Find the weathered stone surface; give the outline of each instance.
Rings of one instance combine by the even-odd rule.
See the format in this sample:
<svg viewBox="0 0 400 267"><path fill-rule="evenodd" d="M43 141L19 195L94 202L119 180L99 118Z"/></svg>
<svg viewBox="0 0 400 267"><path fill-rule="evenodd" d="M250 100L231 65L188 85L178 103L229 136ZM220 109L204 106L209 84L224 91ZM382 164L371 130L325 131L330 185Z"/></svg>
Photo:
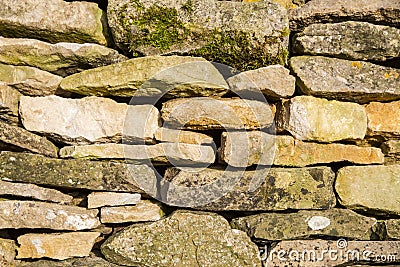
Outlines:
<svg viewBox="0 0 400 267"><path fill-rule="evenodd" d="M75 230L93 229L100 225L100 223L97 217L98 211L96 210L89 210L80 207L63 205L52 203L29 201L11 201L0 201L0 228L13 228L17 229L24 228L41 228L57 230Z"/></svg>
<svg viewBox="0 0 400 267"><path fill-rule="evenodd" d="M331 101L324 99L307 96L299 96L283 102L281 107L277 109L277 126L290 132L296 139L312 141L329 142L351 139L363 139L367 130L367 116L364 107L355 103L341 102L333 100Z"/></svg>
<svg viewBox="0 0 400 267"><path fill-rule="evenodd" d="M141 195L136 193L135 194L129 193L106 192L93 192L87 196L88 209L95 208L106 206L113 206L130 205L137 204L141 199Z"/></svg>
<svg viewBox="0 0 400 267"><path fill-rule="evenodd" d="M147 200L141 200L137 205L131 206L109 207L102 207L100 219L102 223L117 223L136 222L157 221L161 219L165 214L163 210L160 205L154 202Z"/></svg>
<svg viewBox="0 0 400 267"><path fill-rule="evenodd" d="M61 92L58 89L60 83L63 77L61 77L39 69L33 67L8 65L0 64L0 84L4 84L16 89L25 95L38 96L53 95Z"/></svg>
<svg viewBox="0 0 400 267"><path fill-rule="evenodd" d="M381 147L382 150L385 155L396 160L396 159L400 159L400 140L389 140L382 144Z"/></svg>
<svg viewBox="0 0 400 267"><path fill-rule="evenodd" d="M5 64L23 66L31 66L62 76L70 75L83 70L112 64L126 60L127 58L116 51L110 48L96 44L90 43L81 44L73 43L62 43L52 44L38 40L33 39L15 38L6 38L0 37L0 62Z"/></svg>
<svg viewBox="0 0 400 267"><path fill-rule="evenodd" d="M83 257L88 256L92 248L97 237L99 237L100 233L92 232L77 232L73 233L66 233L44 234L26 234L18 237L18 242L20 245L17 256L18 259L29 258L41 258L45 257L55 259L62 260L74 257Z"/></svg>
<svg viewBox="0 0 400 267"><path fill-rule="evenodd" d="M400 136L400 101L394 101L396 102L384 103L372 102L366 106L366 110L368 121L368 135L379 135L388 137L393 136Z"/></svg>
<svg viewBox="0 0 400 267"><path fill-rule="evenodd" d="M72 201L73 197L56 190L37 186L33 184L19 183L14 183L0 180L0 195L6 195L19 196L33 198L39 200L54 202L63 203L67 203Z"/></svg>
<svg viewBox="0 0 400 267"><path fill-rule="evenodd" d="M114 144L103 144L80 146L63 147L60 151L60 156L66 158L85 158L108 159L129 159L129 162L133 162L138 163L151 161L164 164L169 162L180 165L201 164L210 164L215 162L215 150L210 146L205 146L192 144L168 143L160 143L153 145L136 145Z"/></svg>
<svg viewBox="0 0 400 267"><path fill-rule="evenodd" d="M18 116L18 110L19 100L22 94L17 91L17 90L5 85L0 85L0 119L6 121L11 124L18 124L19 119Z"/></svg>
<svg viewBox="0 0 400 267"><path fill-rule="evenodd" d="M157 141L166 142L176 143L193 144L205 144L210 145L214 143L214 142L212 137L202 133L187 131L172 129L162 127L157 130L155 134L155 138Z"/></svg>
<svg viewBox="0 0 400 267"><path fill-rule="evenodd" d="M136 179L148 179L149 183L155 179L155 173L151 168L145 165L138 165L108 162L100 162L76 159L70 160L52 159L38 155L21 153L7 152L0 152L0 179L10 181L31 183L68 188L77 188L93 190L122 191L142 193L143 192L136 183Z"/></svg>
<svg viewBox="0 0 400 267"><path fill-rule="evenodd" d="M179 171L173 168L167 170L164 178L171 182L163 185L162 190L165 195L162 201L177 206L189 206L207 210L241 210L258 211L296 209L327 209L335 206L336 201L333 191L334 174L329 167L314 167L312 168L261 168L255 171L222 170L216 169L204 169L197 172L191 171Z"/></svg>
<svg viewBox="0 0 400 267"><path fill-rule="evenodd" d="M57 260L48 260L26 261L21 261L17 263L16 267L120 267L120 265L116 265L109 262L100 257L96 256L91 252L89 257L79 258L74 258L61 261Z"/></svg>
<svg viewBox="0 0 400 267"><path fill-rule="evenodd" d="M135 106L122 103L118 103L110 99L97 97L89 97L81 99L67 99L56 96L52 96L37 98L23 96L20 100L20 106L19 110L22 122L24 126L27 130L41 133L63 143L72 144L86 144L104 142L116 142L121 141L123 135L127 140L139 142L140 141L152 142L155 132L159 126L159 112L153 105L139 105Z"/></svg>
<svg viewBox="0 0 400 267"><path fill-rule="evenodd" d="M400 72L398 69L376 65L368 62L359 61L355 61L317 56L300 56L291 58L289 64L294 73L298 76L298 85L301 91L307 95L311 95L334 99L364 103L375 100L380 101L386 101L400 99Z"/></svg>
<svg viewBox="0 0 400 267"><path fill-rule="evenodd" d="M357 164L384 164L384 156L379 148L369 147L359 147L354 145L334 144L324 144L304 142L297 140L290 136L275 136L259 131L251 131L249 132L223 132L220 153L220 158L230 165L236 167L247 167L255 164L262 165L272 165L302 167L304 166L325 163L340 162L345 161Z"/></svg>
<svg viewBox="0 0 400 267"><path fill-rule="evenodd" d="M308 240L282 241L269 252L271 253L266 262L268 266L289 266L298 267L305 266L309 267L332 266L346 266L364 262L365 263L377 262L394 264L400 262L400 242L392 241L385 242L375 241L347 241L343 240L337 241L316 239L318 240ZM384 256L386 260L382 260Z"/></svg>
<svg viewBox="0 0 400 267"><path fill-rule="evenodd" d="M243 72L229 78L227 81L232 91L239 94L239 95L243 92L261 92L269 98L275 99L278 98L287 98L293 95L295 91L295 83L296 79L289 74L289 70L280 65L272 65L254 70L252 70Z"/></svg>
<svg viewBox="0 0 400 267"><path fill-rule="evenodd" d="M390 239L395 239L400 240L400 219L389 219L391 220L386 220L385 222L387 233L387 237Z"/></svg>
<svg viewBox="0 0 400 267"><path fill-rule="evenodd" d="M261 266L261 262L258 259L258 250L255 244L251 242L249 237L243 232L231 229L228 222L221 216L213 213L209 213L186 211L175 211L171 216L153 223L148 224L137 224L127 228L115 235L109 238L102 246L102 252L108 260L114 263L131 266L191 266L195 267L204 266ZM143 242L143 238L146 238L146 242ZM136 248L133 250L129 248Z"/></svg>
<svg viewBox="0 0 400 267"><path fill-rule="evenodd" d="M3 7L0 13L0 34L5 37L21 37L29 38L34 36L38 39L46 40L53 43L60 42L75 42L80 43L91 42L103 44L107 43L106 38L103 32L107 31L103 12L95 3L85 2L67 2L60 0L44 0L22 1L2 0Z"/></svg>
<svg viewBox="0 0 400 267"><path fill-rule="evenodd" d="M375 1L363 0L313 0L299 8L289 11L290 27L291 30L298 31L311 24L350 21L365 21L377 24L384 24L398 27L400 24L400 19L398 15L400 11L400 3L396 0Z"/></svg>
<svg viewBox="0 0 400 267"><path fill-rule="evenodd" d="M15 263L14 259L16 255L16 251L17 247L15 241L10 239L6 239L0 238L0 265L3 267L14 267Z"/></svg>
<svg viewBox="0 0 400 267"><path fill-rule="evenodd" d="M278 240L304 239L314 235L339 238L347 238L361 240L370 240L375 234L376 228L378 224L376 219L360 215L352 211L343 209L332 209L321 211L309 211L303 210L296 213L290 213L286 214L278 213L265 213L234 219L231 223L232 227L246 232L250 237L258 239L271 240L271 241Z"/></svg>
<svg viewBox="0 0 400 267"><path fill-rule="evenodd" d="M223 129L258 129L268 127L273 123L274 115L268 103L252 100L233 98L235 99L197 97L189 99L174 99L163 103L162 110L162 117L164 121L164 126L196 130Z"/></svg>
<svg viewBox="0 0 400 267"><path fill-rule="evenodd" d="M42 137L27 131L25 129L5 123L0 121L0 143L10 146L14 147L18 150L20 149L52 157L57 157L58 153L58 148L44 137Z"/></svg>
<svg viewBox="0 0 400 267"><path fill-rule="evenodd" d="M400 194L398 193L400 189L400 185L399 181L400 177L400 165L393 165L389 166L351 166L340 169L337 174L337 178L335 186L341 204L346 207L357 210L366 211L379 214L400 214L400 207L398 203L400 202Z"/></svg>
<svg viewBox="0 0 400 267"><path fill-rule="evenodd" d="M222 75L214 65L202 58L182 56L150 56L132 59L122 62L81 72L67 77L62 80L60 87L64 90L85 95L130 97L135 96L153 96L164 95L176 97L205 96L221 96L227 93L228 87Z"/></svg>
<svg viewBox="0 0 400 267"><path fill-rule="evenodd" d="M119 1L111 0L107 10L110 27L117 45L122 49L135 55L147 55L181 53L197 56L201 56L211 61L223 63L241 70L256 68L272 64L284 64L288 54L288 21L286 10L277 4L267 1L261 1L257 3L240 3L227 1L197 0L190 1L182 0L178 1L170 0L161 2L154 0L141 0L137 1L129 0Z"/></svg>
<svg viewBox="0 0 400 267"><path fill-rule="evenodd" d="M364 22L347 21L346 22L331 24L313 24L307 27L301 32L295 35L293 47L293 51L298 54L324 55L347 59L360 60L387 61L385 60L400 57L400 29L386 26L375 25L370 23Z"/></svg>

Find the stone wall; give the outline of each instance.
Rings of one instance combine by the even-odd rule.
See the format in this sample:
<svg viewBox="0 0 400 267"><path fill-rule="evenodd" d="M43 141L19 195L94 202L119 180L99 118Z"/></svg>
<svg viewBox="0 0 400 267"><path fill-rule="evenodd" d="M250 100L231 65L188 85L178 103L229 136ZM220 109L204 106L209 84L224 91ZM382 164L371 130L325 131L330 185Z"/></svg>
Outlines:
<svg viewBox="0 0 400 267"><path fill-rule="evenodd" d="M0 266L21 266L299 266L400 265L400 2L396 0L375 1L359 0L216 1L212 0L112 0L97 2L50 0L1 0L0 17Z"/></svg>

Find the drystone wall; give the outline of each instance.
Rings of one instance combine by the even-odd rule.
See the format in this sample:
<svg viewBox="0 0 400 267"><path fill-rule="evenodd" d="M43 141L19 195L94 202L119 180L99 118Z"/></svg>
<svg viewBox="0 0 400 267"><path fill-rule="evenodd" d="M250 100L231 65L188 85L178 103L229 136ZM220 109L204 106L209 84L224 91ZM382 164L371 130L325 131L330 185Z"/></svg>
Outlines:
<svg viewBox="0 0 400 267"><path fill-rule="evenodd" d="M0 265L4 267L87 266L109 267L114 266L296 266L397 265L400 261L400 0L225 1L203 0L112 0L97 2L50 0L0 0Z"/></svg>

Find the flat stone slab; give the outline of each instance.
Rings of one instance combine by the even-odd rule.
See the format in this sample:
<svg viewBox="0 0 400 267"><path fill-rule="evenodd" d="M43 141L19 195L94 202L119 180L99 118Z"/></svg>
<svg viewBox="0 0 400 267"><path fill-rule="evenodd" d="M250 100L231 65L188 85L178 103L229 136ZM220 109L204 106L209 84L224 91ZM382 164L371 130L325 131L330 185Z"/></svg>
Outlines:
<svg viewBox="0 0 400 267"><path fill-rule="evenodd" d="M9 181L31 183L59 187L78 189L100 190L130 192L142 193L144 191L136 184L136 179L149 179L149 184L147 190L151 190L152 186L150 182L156 179L155 174L153 169L146 165L141 165L127 164L104 161L91 161L79 159L64 160L60 159L53 159L38 155L22 153L8 152L0 152L0 179ZM41 166L40 170L37 166Z"/></svg>
<svg viewBox="0 0 400 267"><path fill-rule="evenodd" d="M141 195L136 193L132 194L132 193L107 192L91 192L87 197L88 207L89 209L107 206L114 206L133 205L139 203L141 199Z"/></svg>
<svg viewBox="0 0 400 267"><path fill-rule="evenodd" d="M144 222L157 221L161 219L165 214L165 213L160 204L147 200L142 200L135 205L131 206L107 207L102 207L100 219L102 223L116 223L139 222Z"/></svg>
<svg viewBox="0 0 400 267"><path fill-rule="evenodd" d="M342 102L317 98L310 96L298 96L283 102L281 106L277 108L277 117L276 121L279 128L286 130L292 134L296 139L300 140L324 142L331 142L345 140L364 139L367 129L367 116L364 107L356 103Z"/></svg>
<svg viewBox="0 0 400 267"><path fill-rule="evenodd" d="M52 96L36 98L24 96L21 97L19 110L22 122L24 126L27 130L40 133L60 142L74 145L77 144L84 144L110 142L118 142L122 140L122 135L127 140L134 142L153 142L154 134L159 126L159 112L153 105L128 105L124 103L118 103L110 99L98 97L88 97L81 99L67 99L56 96Z"/></svg>
<svg viewBox="0 0 400 267"><path fill-rule="evenodd" d="M344 167L338 171L335 187L339 198L339 202L344 206L348 208L367 212L375 214L395 214L400 215L400 207L398 204L400 201L400 195L398 194L400 185L399 181L400 177L400 165L393 165L389 166L356 166Z"/></svg>
<svg viewBox="0 0 400 267"><path fill-rule="evenodd" d="M3 229L10 228L19 229L23 228L40 229L67 230L75 231L95 228L101 224L97 217L98 211L96 210L89 210L80 207L63 205L52 203L29 201L17 201L11 200L9 201L0 201L0 228Z"/></svg>
<svg viewBox="0 0 400 267"><path fill-rule="evenodd" d="M292 70L298 77L297 85L304 94L322 97L326 98L365 103L372 101L387 101L400 99L400 72L397 68L386 67L363 61L355 61L317 56L300 56L291 58L289 64ZM322 80L321 75L324 77Z"/></svg>
<svg viewBox="0 0 400 267"><path fill-rule="evenodd" d="M22 94L17 91L17 90L10 87L6 85L0 85L0 119L5 121L13 125L17 125L19 121L19 117L18 110L19 100Z"/></svg>
<svg viewBox="0 0 400 267"><path fill-rule="evenodd" d="M164 123L164 127L184 129L197 130L226 129L258 129L268 127L272 125L274 117L274 111L268 103L254 100L250 100L235 98L231 99L227 98L216 98L198 97L187 99L174 99L163 103L161 112Z"/></svg>
<svg viewBox="0 0 400 267"><path fill-rule="evenodd" d="M231 221L231 227L244 231L252 238L267 240L271 241L280 240L307 239L313 236L321 236L339 238L347 238L359 240L370 240L377 229L378 223L376 219L360 215L350 210L342 209L330 209L332 210L314 211L301 210L296 213L265 213L238 218Z"/></svg>
<svg viewBox="0 0 400 267"><path fill-rule="evenodd" d="M80 266L103 267L120 267L120 265L113 264L107 261L100 257L96 256L92 253L90 253L89 257L75 258L67 259L62 261L56 260L48 260L42 259L44 260L28 261L19 261L17 267L76 267Z"/></svg>
<svg viewBox="0 0 400 267"><path fill-rule="evenodd" d="M366 111L368 119L368 135L378 135L388 137L400 137L400 101L396 101L394 102L386 103L372 102L366 106Z"/></svg>
<svg viewBox="0 0 400 267"><path fill-rule="evenodd" d="M155 138L157 141L174 143L195 144L201 145L201 144L205 145L209 145L214 144L213 138L212 137L205 134L200 133L196 132L179 130L166 128L164 127L160 127L156 132L155 134Z"/></svg>
<svg viewBox="0 0 400 267"><path fill-rule="evenodd" d="M67 2L60 0L42 0L22 1L2 0L3 7L0 16L0 34L5 37L16 37L29 38L34 36L38 39L45 40L53 43L62 42L83 43L87 42L92 43L107 44L107 40L103 33L107 31L106 25L103 12L96 3L84 2Z"/></svg>
<svg viewBox="0 0 400 267"><path fill-rule="evenodd" d="M131 266L171 266L175 265L188 266L254 266L261 267L261 263L257 257L258 251L257 247L244 232L236 230L230 228L229 223L222 216L212 213L197 212L180 210L161 220L152 223L136 224L126 228L116 235L112 236L102 245L101 250L106 259L111 262ZM143 238L146 238L146 242L143 242Z"/></svg>
<svg viewBox="0 0 400 267"><path fill-rule="evenodd" d="M53 44L34 39L18 38L8 38L0 37L0 62L5 64L21 66L30 66L62 76L66 76L88 69L112 64L126 60L127 58L111 48L92 43L87 43L81 44L64 42Z"/></svg>
<svg viewBox="0 0 400 267"><path fill-rule="evenodd" d="M386 60L400 57L400 29L387 26L376 25L366 22L347 21L341 23L313 24L307 27L301 32L296 34L294 38L293 51L297 54L318 55L329 56L346 59L359 60L386 61Z"/></svg>
<svg viewBox="0 0 400 267"><path fill-rule="evenodd" d="M63 260L74 257L83 257L88 256L94 245L96 238L99 237L100 233L92 232L77 232L73 233L40 234L26 234L18 237L18 242L20 245L16 259L30 258L34 259L46 257L54 259Z"/></svg>
<svg viewBox="0 0 400 267"><path fill-rule="evenodd" d="M268 211L292 209L327 209L335 206L336 200L333 191L334 174L329 167L312 167L310 168L261 168L255 171L211 169L179 171L173 168L167 169L164 179L170 182L163 181L162 187L163 201L170 205L188 207L194 207L198 209L218 211L223 210L256 211Z"/></svg>

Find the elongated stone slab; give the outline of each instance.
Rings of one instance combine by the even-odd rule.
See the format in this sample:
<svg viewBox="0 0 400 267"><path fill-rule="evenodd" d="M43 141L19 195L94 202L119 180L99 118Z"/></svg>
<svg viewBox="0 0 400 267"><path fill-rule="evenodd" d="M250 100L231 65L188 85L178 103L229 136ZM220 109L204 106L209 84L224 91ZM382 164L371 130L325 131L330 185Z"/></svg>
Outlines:
<svg viewBox="0 0 400 267"><path fill-rule="evenodd" d="M299 78L297 82L300 89L304 94L335 99L365 103L372 101L386 101L400 99L400 71L394 68L382 66L367 62L359 61L353 61L341 59L318 56L300 56L291 58L289 63L290 67ZM322 74L324 79L320 79Z"/></svg>
<svg viewBox="0 0 400 267"><path fill-rule="evenodd" d="M157 221L161 219L165 214L165 213L159 204L148 200L143 200L133 206L106 207L101 207L101 214L100 219L102 223L117 223L138 222L142 222Z"/></svg>
<svg viewBox="0 0 400 267"><path fill-rule="evenodd" d="M248 132L223 132L220 151L220 158L230 165L236 167L247 167L255 164L260 165L271 165L299 167L310 165L345 161L357 164L384 164L384 156L379 148L369 147L359 147L354 145L334 144L324 144L299 141L290 136L275 136L259 131L252 131Z"/></svg>
<svg viewBox="0 0 400 267"><path fill-rule="evenodd" d="M355 103L341 102L335 100L331 101L324 99L307 96L298 96L289 100L283 102L282 106L277 108L277 126L288 131L297 139L301 140L325 142L331 142L350 139L364 139L367 128L367 116L364 107Z"/></svg>
<svg viewBox="0 0 400 267"><path fill-rule="evenodd" d="M257 247L244 232L231 229L228 222L221 216L214 213L197 212L181 210L178 210L170 216L156 222L148 223L136 224L126 228L116 235L112 236L102 245L101 250L106 259L110 262L129 266L149 266L149 267L178 265L185 266L243 266L260 267L261 263L257 257L258 253ZM142 242L145 235L146 242Z"/></svg>
<svg viewBox="0 0 400 267"><path fill-rule="evenodd" d="M209 169L185 171L180 171L173 168L167 169L164 178L171 183L164 183L162 188L163 200L170 205L195 207L199 209L210 210L270 211L292 209L327 209L333 207L336 202L333 190L334 173L327 167L314 167L312 168L261 168L255 171Z"/></svg>
<svg viewBox="0 0 400 267"><path fill-rule="evenodd" d="M372 102L366 106L366 111L368 119L368 135L378 135L388 137L396 137L400 136L400 101L396 101L394 102L386 103Z"/></svg>
<svg viewBox="0 0 400 267"><path fill-rule="evenodd" d="M18 37L29 38L34 36L38 39L46 40L53 43L60 42L84 43L89 42L99 43L105 45L107 41L104 34L107 30L103 12L95 3L85 2L67 2L60 0L44 0L22 1L2 0L3 7L0 14L0 34L5 37Z"/></svg>
<svg viewBox="0 0 400 267"><path fill-rule="evenodd" d="M9 181L30 183L60 187L71 188L77 188L93 190L99 190L135 192L139 193L143 192L136 183L136 179L149 178L149 183L155 179L155 174L153 170L146 165L138 165L118 163L103 161L92 161L76 159L69 160L53 159L38 155L21 153L7 152L0 152L0 179Z"/></svg>
<svg viewBox="0 0 400 267"><path fill-rule="evenodd" d="M135 194L129 193L106 192L93 192L87 196L88 207L89 209L107 206L116 206L131 205L139 203L141 199L141 195L136 193Z"/></svg>
<svg viewBox="0 0 400 267"><path fill-rule="evenodd" d="M216 67L211 63L202 58L182 56L150 56L131 59L126 61L106 66L84 71L64 78L59 86L64 90L84 95L129 97L136 96L160 96L164 95L176 97L207 96L221 96L227 93L228 87L222 75Z"/></svg>
<svg viewBox="0 0 400 267"><path fill-rule="evenodd" d="M52 96L37 98L22 96L20 102L20 112L22 123L27 130L41 133L63 143L74 144L86 144L104 142L117 142L122 140L122 134L126 140L134 142L152 142L155 132L159 126L159 112L153 105L139 105L135 106L122 103L118 103L110 99L97 97L89 97L81 99L67 99L56 96Z"/></svg>
<svg viewBox="0 0 400 267"><path fill-rule="evenodd" d="M343 0L339 1L333 0L313 0L299 8L289 11L290 29L294 31L298 31L311 24L348 21L365 21L377 24L382 24L399 27L400 25L400 19L398 15L400 11L400 3L396 0L387 0L378 2L366 0Z"/></svg>
<svg viewBox="0 0 400 267"><path fill-rule="evenodd" d="M340 238L349 238L359 240L370 240L377 230L378 223L376 219L360 215L352 211L344 209L333 209L321 211L307 211L303 210L296 213L290 213L286 214L278 213L265 213L238 218L231 221L231 227L247 232L250 237L254 238L274 241L277 240L287 240L308 238L315 235L322 236Z"/></svg>
<svg viewBox="0 0 400 267"><path fill-rule="evenodd" d="M39 200L54 202L61 203L67 203L72 201L73 197L63 193L54 189L46 188L37 186L33 184L19 183L14 183L0 180L0 195L6 195L19 196L33 198Z"/></svg>
<svg viewBox="0 0 400 267"><path fill-rule="evenodd" d="M19 100L22 94L17 91L17 90L5 85L0 85L0 119L6 121L11 124L16 125L17 125L19 121L19 117L18 110Z"/></svg>
<svg viewBox="0 0 400 267"><path fill-rule="evenodd" d="M376 214L400 214L400 207L398 204L400 201L400 196L398 193L400 189L400 165L392 165L390 166L351 166L340 169L337 174L337 178L335 186L339 199L340 203L347 208L364 211Z"/></svg>
<svg viewBox="0 0 400 267"><path fill-rule="evenodd" d="M187 131L172 129L162 127L157 130L155 134L155 138L157 141L166 142L176 143L195 144L205 144L210 145L214 143L213 138L205 134L199 133L197 132Z"/></svg>
<svg viewBox="0 0 400 267"><path fill-rule="evenodd" d="M389 59L400 57L400 29L363 22L348 21L346 22L331 24L313 24L307 27L301 32L295 35L293 47L294 52L298 54L322 55L355 60L362 60L385 61Z"/></svg>
<svg viewBox="0 0 400 267"><path fill-rule="evenodd" d="M66 233L44 234L26 234L18 237L18 242L20 245L16 259L31 258L36 259L45 257L54 259L63 260L74 257L82 257L89 256L90 251L91 251L97 237L99 237L100 233L92 232L77 232L73 233Z"/></svg>
<svg viewBox="0 0 400 267"><path fill-rule="evenodd" d="M58 230L70 230L74 231L95 228L101 224L97 218L98 210L89 210L80 207L63 205L53 203L49 203L30 201L0 201L0 228L13 228L17 229L26 228L38 228Z"/></svg>
<svg viewBox="0 0 400 267"><path fill-rule="evenodd" d="M273 122L274 115L269 104L264 102L259 101L233 98L235 99L197 97L189 99L174 99L163 103L161 111L165 126L172 128L179 128L195 130L224 129L258 129L270 126Z"/></svg>

